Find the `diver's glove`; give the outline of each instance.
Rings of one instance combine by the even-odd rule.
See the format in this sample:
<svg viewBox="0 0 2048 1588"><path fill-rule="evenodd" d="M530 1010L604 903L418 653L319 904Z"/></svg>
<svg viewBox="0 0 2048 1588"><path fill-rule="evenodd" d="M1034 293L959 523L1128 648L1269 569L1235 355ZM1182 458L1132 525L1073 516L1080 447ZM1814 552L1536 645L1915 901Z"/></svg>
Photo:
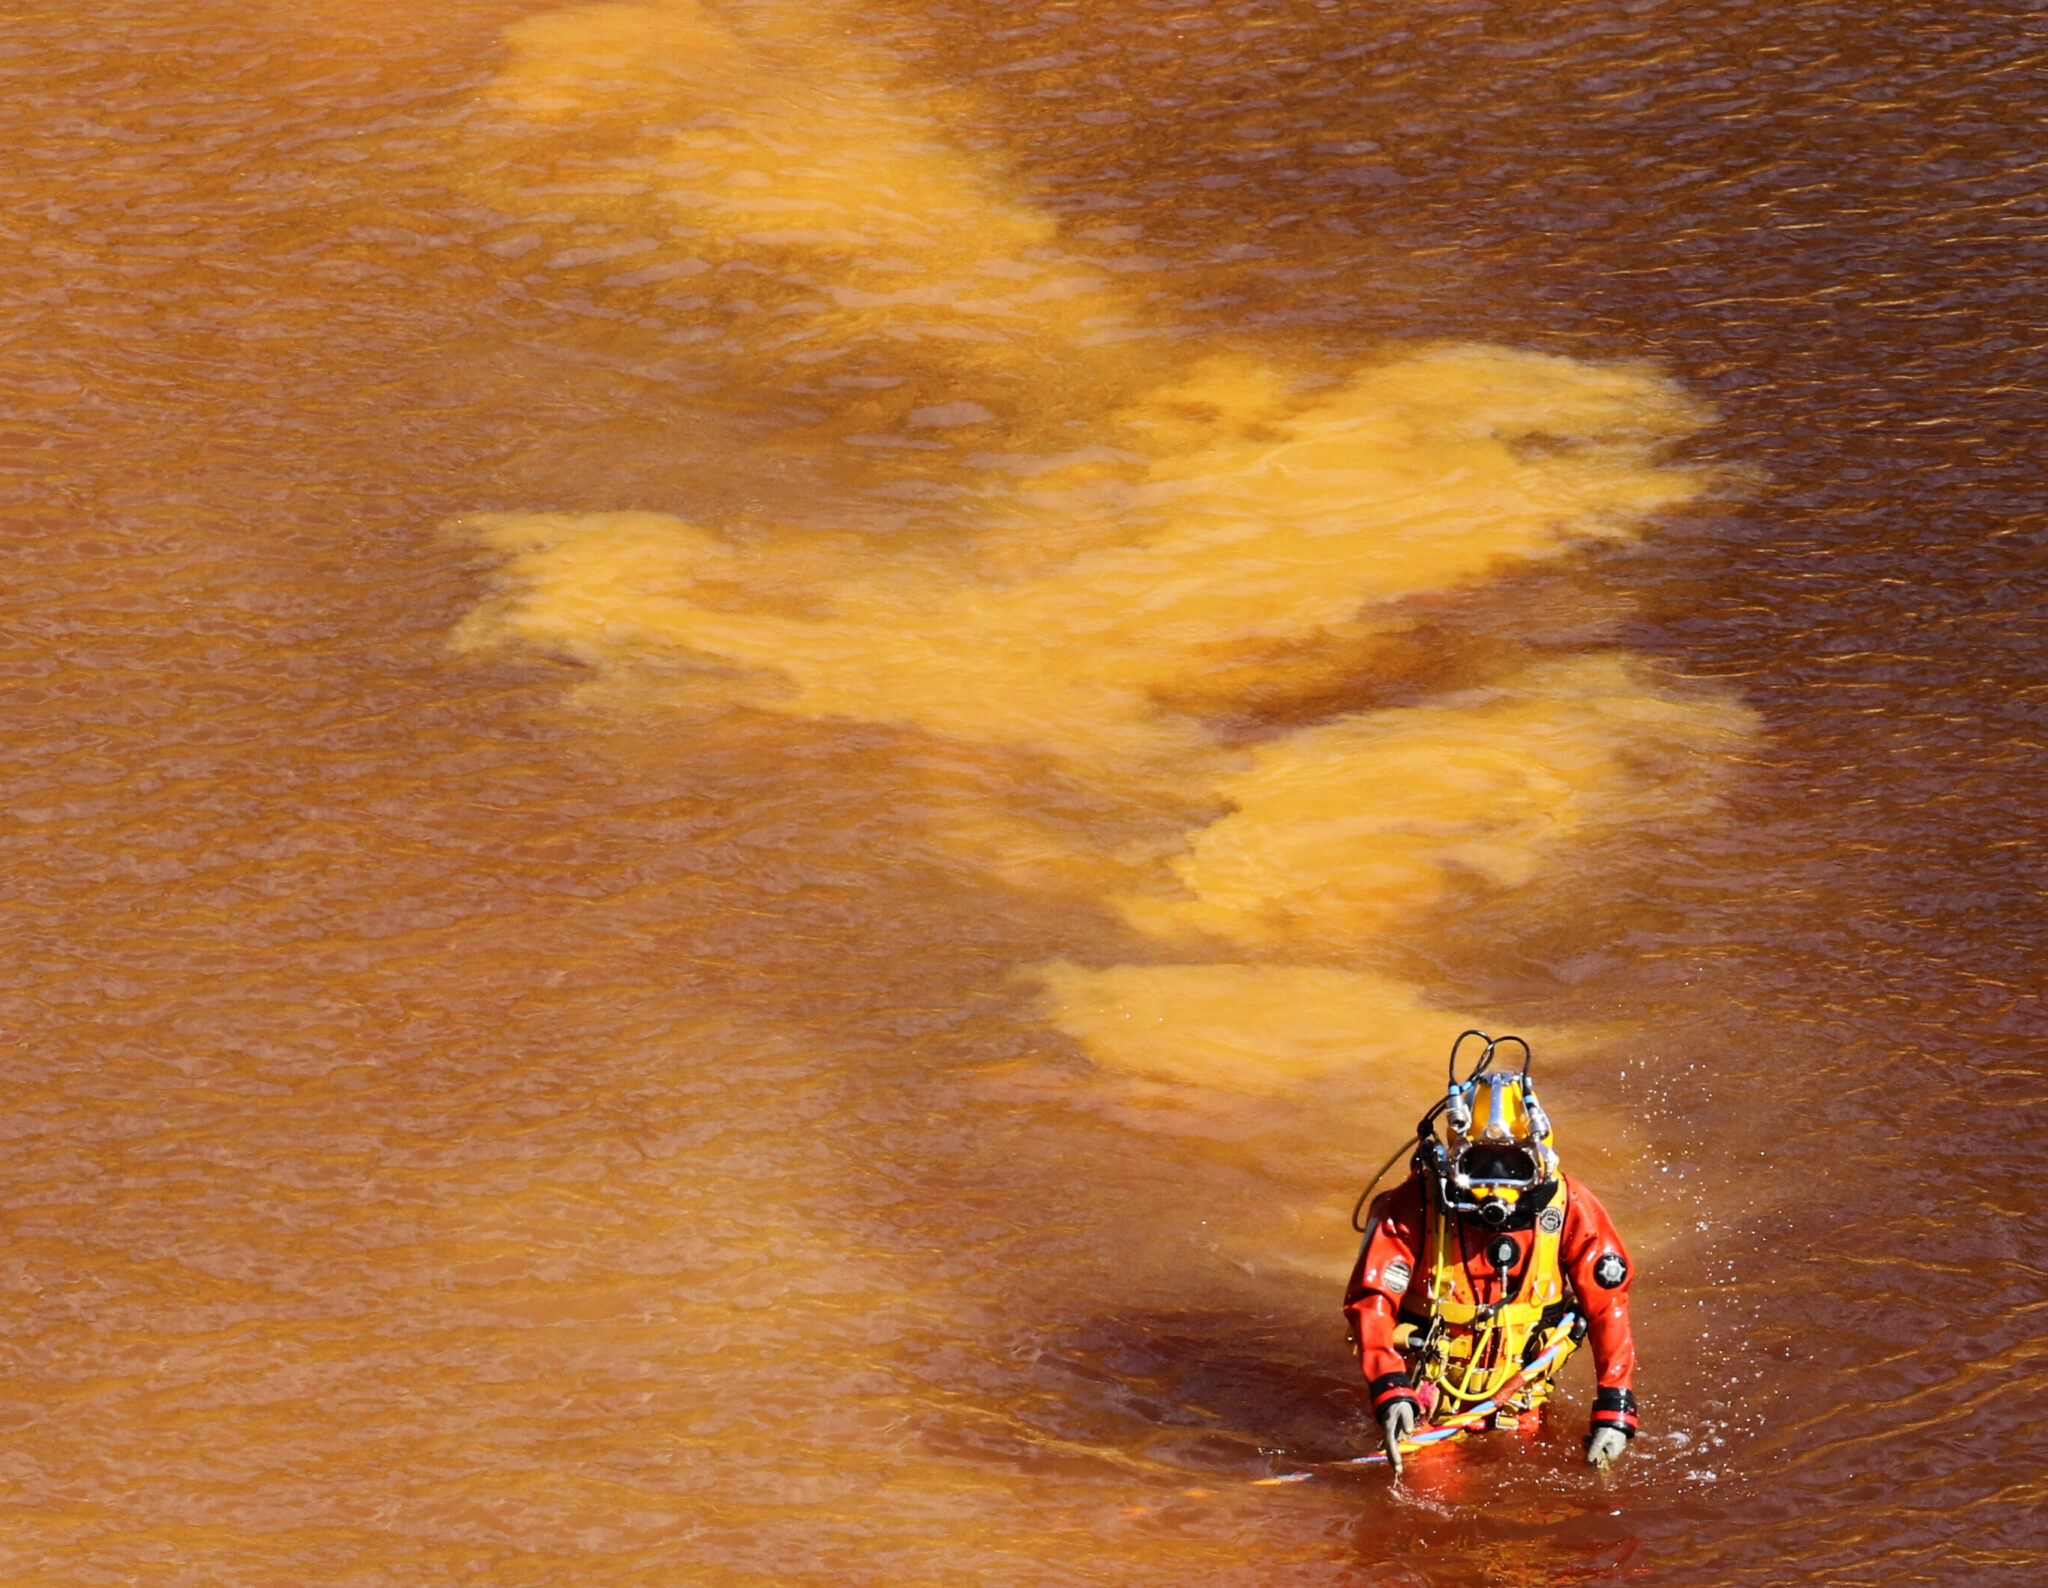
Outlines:
<svg viewBox="0 0 2048 1588"><path fill-rule="evenodd" d="M1603 1386L1596 1393L1592 1417L1592 1429L1586 1444L1586 1461L1604 1473L1626 1452L1638 1424L1636 1403L1630 1390Z"/></svg>
<svg viewBox="0 0 2048 1588"><path fill-rule="evenodd" d="M1398 1478L1404 1466L1399 1441L1414 1434L1419 1419L1419 1405L1404 1379L1399 1375L1389 1375L1371 1385L1374 1396L1374 1411L1379 1421L1391 1473Z"/></svg>
<svg viewBox="0 0 2048 1588"><path fill-rule="evenodd" d="M1596 1429L1586 1441L1586 1459L1588 1464L1605 1473L1628 1449L1628 1437L1616 1427L1602 1427Z"/></svg>
<svg viewBox="0 0 2048 1588"><path fill-rule="evenodd" d="M1411 1400L1402 1400L1392 1404L1383 1411L1380 1419L1390 1470L1395 1477L1399 1477L1403 1467L1403 1458L1400 1448L1400 1440L1413 1436L1417 1423L1417 1404Z"/></svg>

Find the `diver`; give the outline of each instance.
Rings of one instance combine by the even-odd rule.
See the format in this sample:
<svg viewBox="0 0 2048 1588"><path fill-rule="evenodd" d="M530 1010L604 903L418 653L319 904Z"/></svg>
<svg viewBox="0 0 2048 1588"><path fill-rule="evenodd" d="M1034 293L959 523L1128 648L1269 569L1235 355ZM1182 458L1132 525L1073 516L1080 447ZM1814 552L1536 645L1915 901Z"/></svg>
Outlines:
<svg viewBox="0 0 2048 1588"><path fill-rule="evenodd" d="M1597 1383L1584 1458L1603 1472L1624 1454L1637 1428L1628 1298L1633 1273L1625 1247L1600 1203L1578 1180L1560 1173L1549 1121L1529 1079L1530 1050L1522 1039L1467 1031L1453 1044L1448 1094L1418 1123L1409 1179L1373 1200L1343 1304L1392 1472L1399 1476L1405 1449L1485 1428L1517 1428L1540 1411L1555 1373L1581 1340L1591 1340ZM1466 1081L1457 1079L1458 1047L1477 1035L1485 1050ZM1512 1043L1523 1050L1521 1071L1491 1069L1497 1050ZM1438 1115L1446 1116L1448 1141L1435 1134Z"/></svg>

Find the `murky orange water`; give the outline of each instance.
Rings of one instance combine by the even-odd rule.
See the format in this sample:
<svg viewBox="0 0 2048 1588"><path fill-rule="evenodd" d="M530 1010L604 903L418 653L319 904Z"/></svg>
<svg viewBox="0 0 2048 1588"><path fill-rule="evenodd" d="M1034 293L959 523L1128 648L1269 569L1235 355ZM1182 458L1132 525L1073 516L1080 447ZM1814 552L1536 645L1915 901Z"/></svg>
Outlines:
<svg viewBox="0 0 2048 1588"><path fill-rule="evenodd" d="M424 7L18 5L5 32L4 386L7 1148L0 1160L0 1579L25 1583L1844 1583L2033 1581L2043 1469L2039 1151L2041 655L2039 21L2022 10L1304 3L953 7L894 0ZM1611 1482L1575 1464L1584 1382L1533 1455L1479 1448L1453 1472L1253 1485L1368 1438L1336 1312L1351 1198L1436 1087L1448 1037L1471 1022L1531 1033L1568 1164L1597 1187L1637 1248L1645 1435Z"/></svg>

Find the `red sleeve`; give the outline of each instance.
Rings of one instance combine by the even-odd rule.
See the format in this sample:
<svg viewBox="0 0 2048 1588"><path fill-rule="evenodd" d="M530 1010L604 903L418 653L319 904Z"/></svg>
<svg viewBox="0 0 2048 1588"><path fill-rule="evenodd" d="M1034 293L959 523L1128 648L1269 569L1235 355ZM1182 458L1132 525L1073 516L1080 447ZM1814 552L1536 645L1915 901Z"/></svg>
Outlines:
<svg viewBox="0 0 2048 1588"><path fill-rule="evenodd" d="M1600 1202L1583 1184L1567 1176L1568 1210L1560 1247L1560 1260L1588 1324L1588 1336L1596 1366L1596 1391L1592 1421L1595 1427L1614 1426L1632 1436L1637 1424L1632 1384L1635 1359L1628 1300L1634 1274L1625 1246Z"/></svg>
<svg viewBox="0 0 2048 1588"><path fill-rule="evenodd" d="M1376 1414L1395 1401L1414 1398L1406 1382L1406 1361L1391 1342L1399 1307L1421 1261L1424 1203L1420 1180L1412 1178L1373 1200L1365 1236L1345 1292L1344 1308L1359 1346L1361 1370L1367 1381Z"/></svg>

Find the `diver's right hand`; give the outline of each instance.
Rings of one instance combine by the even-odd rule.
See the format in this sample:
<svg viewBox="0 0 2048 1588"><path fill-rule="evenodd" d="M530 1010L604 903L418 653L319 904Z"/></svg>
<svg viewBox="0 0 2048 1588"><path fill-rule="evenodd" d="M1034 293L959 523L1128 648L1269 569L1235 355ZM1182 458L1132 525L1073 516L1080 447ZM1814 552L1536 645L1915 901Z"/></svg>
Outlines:
<svg viewBox="0 0 2048 1588"><path fill-rule="evenodd" d="M1392 1402L1379 1414L1385 1448L1391 1473L1398 1479L1403 1469L1403 1459L1399 1444L1402 1439L1413 1435L1417 1424L1417 1405L1413 1400L1401 1399Z"/></svg>

